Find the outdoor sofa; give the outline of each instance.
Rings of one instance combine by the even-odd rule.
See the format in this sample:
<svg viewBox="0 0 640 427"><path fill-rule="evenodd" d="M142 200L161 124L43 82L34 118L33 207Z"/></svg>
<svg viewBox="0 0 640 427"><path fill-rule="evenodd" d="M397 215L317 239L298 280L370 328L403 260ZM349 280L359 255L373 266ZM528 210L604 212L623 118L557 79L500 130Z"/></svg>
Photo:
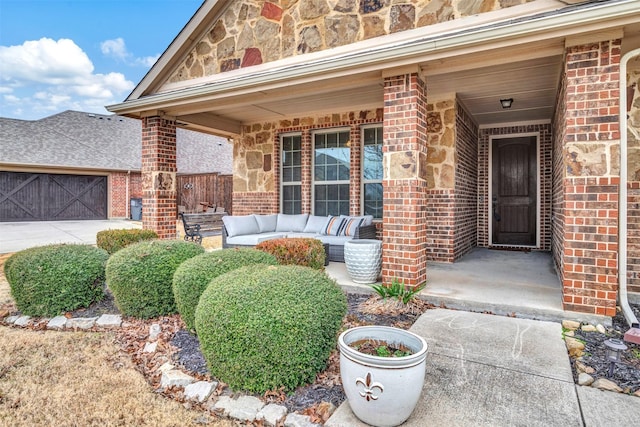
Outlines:
<svg viewBox="0 0 640 427"><path fill-rule="evenodd" d="M351 239L376 239L376 226L372 223L373 217L369 215L361 216L317 216L305 214L283 214L261 215L252 214L243 216L226 216L222 218L223 223L222 232L222 248L247 247L252 247L263 241L278 238L315 238L326 244L328 260L336 262L344 262L344 243Z"/></svg>

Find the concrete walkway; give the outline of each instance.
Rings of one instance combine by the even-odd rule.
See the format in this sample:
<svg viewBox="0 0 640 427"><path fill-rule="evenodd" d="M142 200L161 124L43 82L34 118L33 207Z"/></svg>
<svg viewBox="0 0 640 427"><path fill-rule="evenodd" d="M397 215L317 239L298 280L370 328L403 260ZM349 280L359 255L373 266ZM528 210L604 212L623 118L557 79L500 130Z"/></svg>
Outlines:
<svg viewBox="0 0 640 427"><path fill-rule="evenodd" d="M421 398L411 417L402 425L406 427L441 426L624 426L637 425L640 401L635 397L575 385L567 352L562 337L561 325L557 323L441 309L428 310L412 327L412 331L425 338L429 346L427 358L426 377ZM330 427L367 426L356 418L345 401L324 426Z"/></svg>
<svg viewBox="0 0 640 427"><path fill-rule="evenodd" d="M36 246L59 243L96 244L96 234L100 231L109 229L142 228L141 221L121 220L86 220L84 221L52 221L30 222L0 222L0 253L10 253Z"/></svg>

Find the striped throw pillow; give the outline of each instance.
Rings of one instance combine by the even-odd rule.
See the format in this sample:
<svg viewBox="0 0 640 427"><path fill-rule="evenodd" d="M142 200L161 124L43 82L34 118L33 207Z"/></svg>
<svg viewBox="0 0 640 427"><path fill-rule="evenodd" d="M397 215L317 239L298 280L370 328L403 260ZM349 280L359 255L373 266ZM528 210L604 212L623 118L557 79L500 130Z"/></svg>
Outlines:
<svg viewBox="0 0 640 427"><path fill-rule="evenodd" d="M345 218L340 217L336 216L329 216L327 221L325 225L322 230L322 234L338 236L343 227Z"/></svg>
<svg viewBox="0 0 640 427"><path fill-rule="evenodd" d="M344 219L344 223L340 232L340 235L345 236L354 236L357 228L361 226L364 223L365 219L364 217L348 217Z"/></svg>

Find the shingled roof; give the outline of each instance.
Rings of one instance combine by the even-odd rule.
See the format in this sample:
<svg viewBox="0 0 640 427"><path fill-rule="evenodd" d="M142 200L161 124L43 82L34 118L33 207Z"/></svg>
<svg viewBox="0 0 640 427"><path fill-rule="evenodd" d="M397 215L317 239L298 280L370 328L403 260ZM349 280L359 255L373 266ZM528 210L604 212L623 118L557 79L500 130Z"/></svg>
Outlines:
<svg viewBox="0 0 640 427"><path fill-rule="evenodd" d="M50 167L56 168L141 171L141 124L140 120L114 115L104 115L70 110L38 120L30 121L5 118L0 118L0 165ZM226 139L202 133L177 128L177 165L178 173L185 174L218 172L224 174L232 174L232 145Z"/></svg>

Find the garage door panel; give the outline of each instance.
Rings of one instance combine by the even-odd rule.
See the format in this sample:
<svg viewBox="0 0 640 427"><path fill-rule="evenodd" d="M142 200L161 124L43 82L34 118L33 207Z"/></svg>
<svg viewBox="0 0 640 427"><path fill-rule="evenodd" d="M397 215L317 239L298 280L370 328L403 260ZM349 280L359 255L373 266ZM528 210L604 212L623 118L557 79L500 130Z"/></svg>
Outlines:
<svg viewBox="0 0 640 427"><path fill-rule="evenodd" d="M72 220L85 219L105 219L107 215L107 177L101 176L42 174L4 172L0 172L0 221Z"/></svg>

